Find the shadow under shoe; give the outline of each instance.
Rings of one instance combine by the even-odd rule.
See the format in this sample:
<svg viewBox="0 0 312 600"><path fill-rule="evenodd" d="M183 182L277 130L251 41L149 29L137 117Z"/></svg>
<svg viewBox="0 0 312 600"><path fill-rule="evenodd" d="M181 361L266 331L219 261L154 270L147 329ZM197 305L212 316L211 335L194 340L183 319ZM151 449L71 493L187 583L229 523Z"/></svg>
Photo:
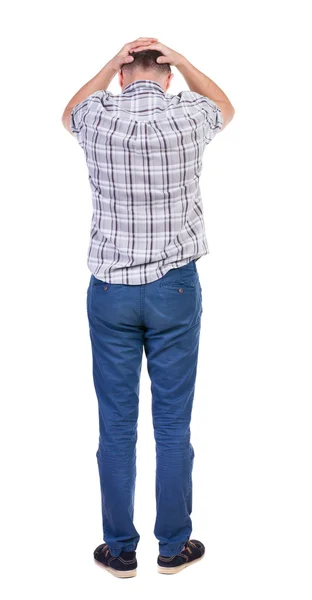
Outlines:
<svg viewBox="0 0 312 600"><path fill-rule="evenodd" d="M205 548L202 542L193 539L187 541L182 551L177 555L170 557L163 557L159 555L157 560L158 566L158 572L164 574L175 574L181 571L185 568L195 563L200 561L204 556L205 552Z"/></svg>
<svg viewBox="0 0 312 600"><path fill-rule="evenodd" d="M137 568L136 551L127 552L123 551L116 557L111 555L108 545L103 543L94 550L94 561L100 566L116 577L123 578L134 577L137 573Z"/></svg>

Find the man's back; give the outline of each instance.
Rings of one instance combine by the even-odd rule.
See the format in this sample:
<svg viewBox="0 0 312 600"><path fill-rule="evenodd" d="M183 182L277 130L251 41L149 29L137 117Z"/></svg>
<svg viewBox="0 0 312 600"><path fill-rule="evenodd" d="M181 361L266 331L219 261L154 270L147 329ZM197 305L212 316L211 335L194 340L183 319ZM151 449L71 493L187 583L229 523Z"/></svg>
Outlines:
<svg viewBox="0 0 312 600"><path fill-rule="evenodd" d="M141 284L156 280L174 267L179 267L209 252L205 231L202 202L199 184L204 148L222 128L223 120L220 108L210 99L191 91L183 91L176 95L166 93L158 82L146 79L137 79L125 87L121 94L115 95L105 89L96 92L74 107L71 113L71 129L85 153L92 192L93 212L88 253L88 267L97 278L110 283Z"/></svg>

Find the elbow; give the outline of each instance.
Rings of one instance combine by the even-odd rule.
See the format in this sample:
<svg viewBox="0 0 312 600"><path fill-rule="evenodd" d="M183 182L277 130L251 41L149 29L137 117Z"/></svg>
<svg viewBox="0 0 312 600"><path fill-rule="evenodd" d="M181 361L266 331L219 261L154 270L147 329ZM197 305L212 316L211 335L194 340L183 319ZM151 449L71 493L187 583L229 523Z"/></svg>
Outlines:
<svg viewBox="0 0 312 600"><path fill-rule="evenodd" d="M226 105L225 104L222 111L223 119L223 123L222 130L230 123L234 116L235 112L235 110L233 106L230 102L227 102Z"/></svg>
<svg viewBox="0 0 312 600"><path fill-rule="evenodd" d="M234 117L235 113L235 109L231 103L229 103L229 107L228 112L230 119L230 120Z"/></svg>
<svg viewBox="0 0 312 600"><path fill-rule="evenodd" d="M66 108L62 114L61 119L61 123L62 121L63 125L65 125L66 113Z"/></svg>
<svg viewBox="0 0 312 600"><path fill-rule="evenodd" d="M72 133L71 128L71 115L72 107L66 107L62 115L61 120L62 123L65 128L66 129L71 133Z"/></svg>
<svg viewBox="0 0 312 600"><path fill-rule="evenodd" d="M227 123L229 123L233 118L235 114L235 109L231 103L230 102L227 111Z"/></svg>

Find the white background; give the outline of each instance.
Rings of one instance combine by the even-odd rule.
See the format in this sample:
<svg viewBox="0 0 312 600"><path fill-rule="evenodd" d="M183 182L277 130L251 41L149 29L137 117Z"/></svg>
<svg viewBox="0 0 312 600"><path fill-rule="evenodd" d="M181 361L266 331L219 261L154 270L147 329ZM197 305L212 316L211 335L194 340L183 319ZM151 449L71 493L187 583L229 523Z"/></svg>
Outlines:
<svg viewBox="0 0 312 600"><path fill-rule="evenodd" d="M213 600L311 599L311 258L311 84L308 3L227 1L221 3L141 2L64 2L54 3L18 2L7 8L2 20L1 121L2 170L1 267L1 341L2 345L1 442L2 475L1 580L4 598L71 599L114 597L195 597L197 589ZM98 440L97 405L91 370L91 350L86 310L86 292L90 275L86 264L91 216L91 194L82 150L60 121L67 102L127 42L140 36L153 36L181 53L222 87L237 111L231 124L206 148L201 186L210 254L196 263L203 290L203 311L200 352L192 426L194 451L193 537L203 540L208 550L204 561L171 578L156 572L158 544L153 535L155 512L154 489L154 444L152 428L150 386L144 356L141 381L135 525L142 536L138 547L138 577L121 582L93 564L93 549L102 542L99 481L95 454ZM189 88L175 67L170 94ZM119 93L117 77L108 88Z"/></svg>

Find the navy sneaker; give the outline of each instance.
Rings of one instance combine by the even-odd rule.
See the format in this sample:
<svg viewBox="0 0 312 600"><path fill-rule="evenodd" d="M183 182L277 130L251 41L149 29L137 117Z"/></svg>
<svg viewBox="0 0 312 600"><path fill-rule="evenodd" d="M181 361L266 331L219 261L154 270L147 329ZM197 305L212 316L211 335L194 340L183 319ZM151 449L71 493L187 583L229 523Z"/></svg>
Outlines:
<svg viewBox="0 0 312 600"><path fill-rule="evenodd" d="M185 545L181 552L177 555L170 557L163 557L159 555L157 560L158 566L158 572L164 574L175 574L181 571L185 568L195 563L200 561L204 556L205 552L205 547L200 541L196 540L188 540Z"/></svg>
<svg viewBox="0 0 312 600"><path fill-rule="evenodd" d="M94 559L96 563L103 567L109 572L115 576L121 578L127 578L136 576L137 563L135 551L128 552L122 551L119 556L115 557L111 555L108 545L103 543L94 550Z"/></svg>

